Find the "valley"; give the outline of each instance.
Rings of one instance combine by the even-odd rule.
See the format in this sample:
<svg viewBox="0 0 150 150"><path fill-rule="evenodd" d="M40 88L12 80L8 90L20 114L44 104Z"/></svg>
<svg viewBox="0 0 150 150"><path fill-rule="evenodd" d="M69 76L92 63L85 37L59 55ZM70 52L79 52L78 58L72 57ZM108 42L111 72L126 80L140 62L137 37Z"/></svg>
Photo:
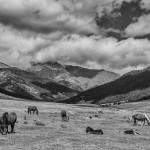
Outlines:
<svg viewBox="0 0 150 150"><path fill-rule="evenodd" d="M129 122L127 118L135 112L147 113L150 118L150 112L149 105L150 107L150 102L146 102L130 103L121 105L117 107L103 108L99 108L95 106L89 107L91 106L86 107L86 106L62 104L42 102L28 101L24 101L8 100L0 99L0 114L6 111L10 112L15 111L18 117L18 122L15 127L15 133L4 135L0 135L0 149L3 150L39 150L77 150L127 150L150 150L149 140L150 142L150 127L146 124L142 129L140 125L136 126L133 126L133 122ZM39 116L33 115L27 115L25 111L29 105L33 105L37 106L39 110ZM87 126L92 127L96 129L102 129L104 133L103 135L98 135L86 134L85 130ZM69 122L62 122L60 115L60 110L65 110L69 112L70 119ZM138 131L141 135L125 135L123 132L127 129L133 129ZM99 110L103 111L99 118L94 117L90 120L89 116L99 111ZM38 120L45 124L45 126L38 126L34 124L34 120ZM28 123L24 124L24 117L25 113L27 118L26 122Z"/></svg>

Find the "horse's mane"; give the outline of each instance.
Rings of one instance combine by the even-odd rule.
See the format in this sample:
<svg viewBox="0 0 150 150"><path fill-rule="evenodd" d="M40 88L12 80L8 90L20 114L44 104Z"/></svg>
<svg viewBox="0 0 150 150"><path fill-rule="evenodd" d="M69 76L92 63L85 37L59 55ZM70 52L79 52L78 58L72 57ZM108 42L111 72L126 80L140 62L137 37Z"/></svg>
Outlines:
<svg viewBox="0 0 150 150"><path fill-rule="evenodd" d="M8 116L8 112L6 112L2 114L2 117L6 117L7 114Z"/></svg>

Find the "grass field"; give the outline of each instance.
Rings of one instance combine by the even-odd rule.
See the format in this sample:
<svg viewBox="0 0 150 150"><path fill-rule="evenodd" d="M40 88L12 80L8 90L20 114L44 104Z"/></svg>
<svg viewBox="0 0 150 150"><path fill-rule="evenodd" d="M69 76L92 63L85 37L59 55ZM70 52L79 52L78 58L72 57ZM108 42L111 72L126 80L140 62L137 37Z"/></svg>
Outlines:
<svg viewBox="0 0 150 150"><path fill-rule="evenodd" d="M150 102L144 102L124 104L119 106L118 108L104 108L88 107L80 105L68 105L62 104L37 102L23 101L0 100L0 112L1 114L6 111L16 111L18 118L18 124L16 122L15 133L4 135L0 135L0 150L150 150L150 126L145 125L142 129L140 125L138 126L133 126L134 123L128 122L128 116L135 112L142 112L147 113L150 117ZM28 105L36 105L39 109L39 116L33 116L26 115L28 124L24 124L24 115L26 114L25 110L27 110ZM104 135L96 135L86 134L85 130L87 126L91 126L95 129L101 129L104 131ZM68 111L70 115L70 122L61 122L60 112L63 108ZM123 131L131 128L137 130L141 135L125 135ZM105 114L101 114L99 118L95 118L89 119L88 115L92 115L92 112L96 112L101 109ZM34 121L35 119L45 124L45 126L39 126L35 125Z"/></svg>

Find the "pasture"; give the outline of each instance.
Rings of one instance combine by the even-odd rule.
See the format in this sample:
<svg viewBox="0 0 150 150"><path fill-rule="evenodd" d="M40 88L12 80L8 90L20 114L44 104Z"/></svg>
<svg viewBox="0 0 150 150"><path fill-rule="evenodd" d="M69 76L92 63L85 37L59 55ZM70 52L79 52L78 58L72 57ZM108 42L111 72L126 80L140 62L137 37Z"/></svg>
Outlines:
<svg viewBox="0 0 150 150"><path fill-rule="evenodd" d="M134 127L133 124L128 121L128 116L135 112L142 112L147 113L150 117L150 102L143 102L124 104L111 108L106 108L88 107L80 105L69 105L52 103L40 102L5 100L0 100L0 114L6 111L16 111L18 118L18 122L15 127L15 133L4 135L0 135L0 150L150 150L150 126L145 125L142 129L140 125ZM39 110L39 115L27 115L26 111L29 105L36 105ZM102 129L104 133L103 135L86 134L86 127L89 126L95 129ZM69 122L62 122L60 115L61 110L66 110L69 112L70 118ZM133 129L138 131L141 135L127 135L123 133L127 129ZM94 114L94 112L99 112L97 111L101 110L105 113L100 115L97 119L97 117L88 118ZM43 123L42 126L35 124L35 120ZM25 122L24 117L26 113L26 124Z"/></svg>

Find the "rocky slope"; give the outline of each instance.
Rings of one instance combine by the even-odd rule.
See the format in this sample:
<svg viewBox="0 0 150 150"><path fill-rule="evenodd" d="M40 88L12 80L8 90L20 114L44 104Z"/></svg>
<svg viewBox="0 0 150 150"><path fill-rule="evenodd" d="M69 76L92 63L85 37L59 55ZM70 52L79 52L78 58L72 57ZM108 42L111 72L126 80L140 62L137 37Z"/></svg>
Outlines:
<svg viewBox="0 0 150 150"><path fill-rule="evenodd" d="M118 74L111 72L103 70L94 69L90 69L77 66L67 65L63 65L57 62L52 62L48 61L50 62L40 63L32 63L31 68L28 70L37 74L41 77L48 78L53 80L56 82L68 87L79 91L83 91L90 88L112 81L118 78L119 76Z"/></svg>
<svg viewBox="0 0 150 150"><path fill-rule="evenodd" d="M70 103L77 103L83 100L87 101L85 102L96 103L104 103L116 101L130 101L128 102L134 101L138 101L145 100L150 98L150 67L147 68L142 70L140 70L132 71L124 75L116 80L106 84L93 88L81 93L78 95L72 98L66 100L63 102Z"/></svg>
<svg viewBox="0 0 150 150"><path fill-rule="evenodd" d="M58 101L70 98L78 94L85 89L109 82L117 78L118 76L117 74L103 70L101 70L89 69L76 66L63 65L57 62L47 62L45 63L32 63L32 67L27 70L22 70L18 68L12 67L2 63L0 63L0 92L4 95L8 95L13 97L18 98L47 101Z"/></svg>
<svg viewBox="0 0 150 150"><path fill-rule="evenodd" d="M49 101L55 101L63 99L76 95L79 92L62 85L57 83L52 80L46 78L42 78L37 75L34 73L33 73L16 68L12 67L7 67L9 68L0 68L0 92L3 94L19 98L36 100Z"/></svg>

